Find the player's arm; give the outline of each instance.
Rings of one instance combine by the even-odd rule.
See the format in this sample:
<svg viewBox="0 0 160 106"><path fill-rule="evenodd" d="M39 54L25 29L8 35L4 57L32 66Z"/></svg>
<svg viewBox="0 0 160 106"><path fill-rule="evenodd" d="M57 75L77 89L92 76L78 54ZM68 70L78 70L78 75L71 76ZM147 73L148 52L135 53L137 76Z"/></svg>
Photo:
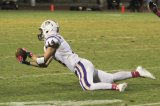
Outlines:
<svg viewBox="0 0 160 106"><path fill-rule="evenodd" d="M25 49L23 49L26 53L28 57L32 59L32 61L26 61L24 58L24 61L19 61L20 63L32 66L38 67L45 68L49 65L53 58L53 55L56 49L53 47L48 47L46 50L46 51L43 56L38 56L30 52Z"/></svg>
<svg viewBox="0 0 160 106"><path fill-rule="evenodd" d="M53 55L56 49L52 47L48 47L46 50L46 51L43 56L40 57L34 54L32 54L29 56L33 61L27 62L25 63L24 61L24 65L25 64L37 67L46 68L50 63L52 61Z"/></svg>
<svg viewBox="0 0 160 106"><path fill-rule="evenodd" d="M61 42L60 41L61 38L59 37L53 37L49 38L46 42L45 48L46 46L47 48L45 51L44 55L41 57L38 56L29 52L28 53L26 49L27 56L31 58L33 61L28 63L27 62L27 61L22 62L25 64L34 66L39 67L44 67L44 68L48 66L50 63L52 59L52 57L54 54L56 50L59 46Z"/></svg>

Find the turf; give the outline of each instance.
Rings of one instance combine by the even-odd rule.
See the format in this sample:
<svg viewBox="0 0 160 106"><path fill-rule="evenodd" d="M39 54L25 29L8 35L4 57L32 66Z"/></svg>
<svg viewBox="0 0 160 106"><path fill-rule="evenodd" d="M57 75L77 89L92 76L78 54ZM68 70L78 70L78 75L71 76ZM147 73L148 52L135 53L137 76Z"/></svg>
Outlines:
<svg viewBox="0 0 160 106"><path fill-rule="evenodd" d="M126 106L143 104L158 103L160 105L159 101L160 89L160 55L160 35L159 29L160 27L160 19L151 13L126 13L122 14L118 12L93 12L57 11L53 12L45 11L0 11L0 103L9 102L51 101L72 101L95 100L113 100L117 99L123 101L119 104L115 103L108 104L111 106L118 106L116 105ZM106 90L92 91L84 92L79 85L77 77L66 68L54 61L49 66L47 69L43 69L22 65L17 62L15 58L15 50L20 47L24 47L36 54L43 54L43 42L38 41L37 36L39 32L38 29L41 23L47 19L52 19L58 21L60 26L60 32L69 43L75 52L81 57L86 58L92 61L96 68L104 70L108 72L113 72L119 70L133 70L139 65L141 65L152 72L156 76L157 80L152 80L143 78L131 79L120 82L127 82L129 86L123 94L116 91Z"/></svg>

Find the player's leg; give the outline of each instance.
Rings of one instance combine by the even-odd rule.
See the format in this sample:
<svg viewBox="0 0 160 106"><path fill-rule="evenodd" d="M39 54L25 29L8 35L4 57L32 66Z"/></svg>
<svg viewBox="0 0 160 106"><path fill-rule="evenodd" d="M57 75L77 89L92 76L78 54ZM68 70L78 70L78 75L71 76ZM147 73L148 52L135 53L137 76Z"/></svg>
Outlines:
<svg viewBox="0 0 160 106"><path fill-rule="evenodd" d="M127 84L126 83L118 84L119 85L115 84L108 83L102 82L95 83L94 84L93 79L94 69L95 71L93 64L89 61L85 59L81 59L81 60L76 66L77 73L79 77L79 81L81 86L83 89L84 90L95 90L104 89L108 89L119 90L120 92L124 91L127 86Z"/></svg>
<svg viewBox="0 0 160 106"><path fill-rule="evenodd" d="M104 71L100 70L96 70L98 71L95 71L94 80L96 82L100 81L98 82L112 83L118 80L121 80L131 78L133 77L131 72L126 71L122 71L118 72L111 74L113 73L108 73Z"/></svg>
<svg viewBox="0 0 160 106"><path fill-rule="evenodd" d="M109 83L100 82L96 83L92 83L92 84L89 90L101 90L99 89L106 90L106 89L109 90L116 90L121 92L125 91L126 87L127 87L127 83L115 84L117 83Z"/></svg>
<svg viewBox="0 0 160 106"><path fill-rule="evenodd" d="M116 90L122 92L124 91L127 86L127 83L123 83L119 84L113 83L114 82L113 77L113 75L109 73L103 72L105 71L98 70L98 72L95 68L94 70L93 77L93 83L90 89L93 90L103 89Z"/></svg>
<svg viewBox="0 0 160 106"><path fill-rule="evenodd" d="M105 71L97 70L95 74L95 76L94 74L95 79L99 79L99 81L103 82L112 83L112 82L126 79L130 78L143 77L154 79L156 78L148 71L144 69L140 66L138 67L137 68L137 69L133 71L129 72L130 71L125 71L117 72L112 74L104 72Z"/></svg>
<svg viewBox="0 0 160 106"><path fill-rule="evenodd" d="M92 71L93 66L91 62L85 59L81 59L76 65L75 69L76 69L77 76L79 77L79 82L83 90L89 90L93 79L92 74L93 76L92 72L93 74L93 69ZM89 72L87 71L90 70Z"/></svg>
<svg viewBox="0 0 160 106"><path fill-rule="evenodd" d="M122 80L130 78L143 77L153 79L157 79L153 76L155 75L153 75L148 71L140 66L139 65L135 71L128 72L126 71L118 72L113 74L113 80L116 81Z"/></svg>

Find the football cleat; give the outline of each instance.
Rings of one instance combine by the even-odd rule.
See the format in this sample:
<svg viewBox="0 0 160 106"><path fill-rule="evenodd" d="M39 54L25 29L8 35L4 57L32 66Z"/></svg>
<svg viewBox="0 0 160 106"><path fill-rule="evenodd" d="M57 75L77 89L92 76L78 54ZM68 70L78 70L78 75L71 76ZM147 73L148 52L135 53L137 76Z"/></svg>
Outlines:
<svg viewBox="0 0 160 106"><path fill-rule="evenodd" d="M151 78L152 79L156 79L154 75L153 75L148 71L140 66L138 66L136 70L137 71L138 71L141 77Z"/></svg>
<svg viewBox="0 0 160 106"><path fill-rule="evenodd" d="M121 92L124 92L127 86L127 83L122 83L117 85L117 90Z"/></svg>
<svg viewBox="0 0 160 106"><path fill-rule="evenodd" d="M154 2L150 1L149 4L149 6L150 10L158 16L160 17L160 12L157 7L157 6Z"/></svg>

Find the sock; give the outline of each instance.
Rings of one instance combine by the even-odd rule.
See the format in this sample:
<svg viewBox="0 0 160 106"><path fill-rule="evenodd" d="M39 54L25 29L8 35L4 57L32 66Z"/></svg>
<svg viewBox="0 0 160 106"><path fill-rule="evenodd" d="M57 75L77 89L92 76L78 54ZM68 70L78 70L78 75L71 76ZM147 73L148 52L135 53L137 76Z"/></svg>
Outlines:
<svg viewBox="0 0 160 106"><path fill-rule="evenodd" d="M117 84L112 84L112 90L118 90Z"/></svg>
<svg viewBox="0 0 160 106"><path fill-rule="evenodd" d="M132 71L131 73L133 78L138 77L140 77L140 75L138 71Z"/></svg>

